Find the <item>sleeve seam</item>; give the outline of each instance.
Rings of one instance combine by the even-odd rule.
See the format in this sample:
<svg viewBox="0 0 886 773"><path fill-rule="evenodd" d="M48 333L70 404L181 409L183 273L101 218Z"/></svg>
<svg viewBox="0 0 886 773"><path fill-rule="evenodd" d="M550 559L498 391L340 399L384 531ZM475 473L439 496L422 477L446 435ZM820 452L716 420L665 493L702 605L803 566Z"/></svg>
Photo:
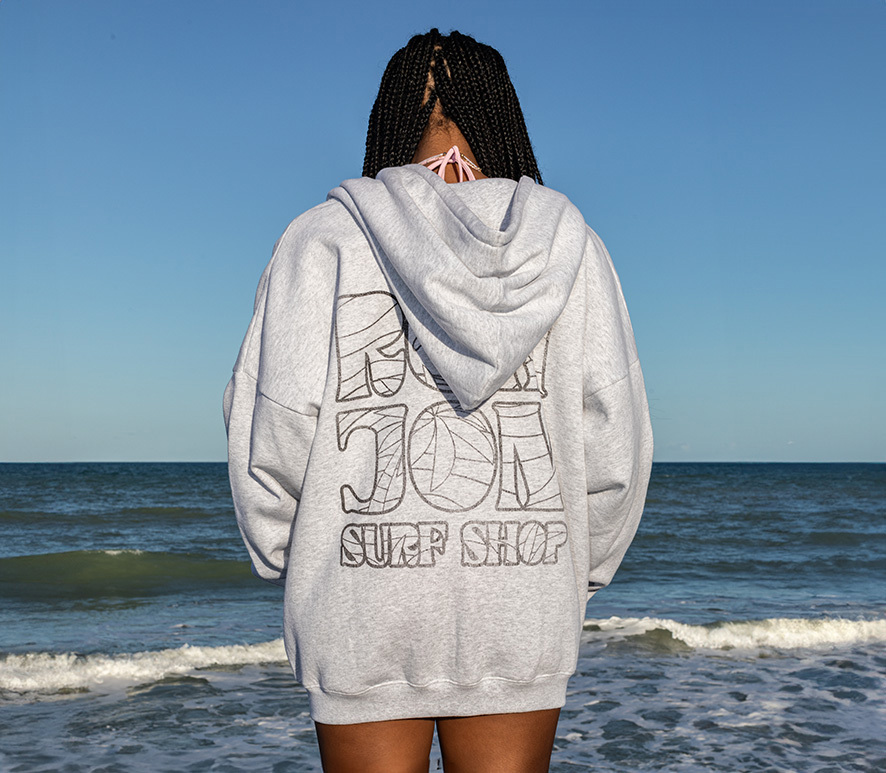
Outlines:
<svg viewBox="0 0 886 773"><path fill-rule="evenodd" d="M241 374L246 376L250 379L257 384L257 377L253 375L247 370L246 370L245 366L242 366L233 370L233 375Z"/></svg>
<svg viewBox="0 0 886 773"><path fill-rule="evenodd" d="M260 396L276 406L290 413L296 414L296 415L316 420L318 417L318 413L307 413L294 409L275 400L269 396L263 391L261 389L257 389L257 396Z"/></svg>
<svg viewBox="0 0 886 773"><path fill-rule="evenodd" d="M306 418L317 419L318 413L308 413L294 409L273 399L260 389L256 389L256 395L260 396L276 406L286 411ZM234 371L234 375L240 374L244 375L257 385L257 378L242 367Z"/></svg>
<svg viewBox="0 0 886 773"><path fill-rule="evenodd" d="M597 389L590 393L585 395L585 398L590 398L616 385L629 378L634 367L639 364L639 357L637 357L629 364L626 373L621 377L604 386Z"/></svg>

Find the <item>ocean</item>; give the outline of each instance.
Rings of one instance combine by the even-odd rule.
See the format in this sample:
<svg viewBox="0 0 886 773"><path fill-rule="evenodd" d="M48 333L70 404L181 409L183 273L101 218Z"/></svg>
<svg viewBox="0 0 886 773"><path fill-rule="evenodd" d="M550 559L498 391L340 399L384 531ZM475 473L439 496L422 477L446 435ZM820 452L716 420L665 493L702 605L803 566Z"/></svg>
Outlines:
<svg viewBox="0 0 886 773"><path fill-rule="evenodd" d="M587 608L580 659L560 720L551 771L714 771L886 771L886 464L718 464L656 463L640 531L612 585L596 595ZM252 578L235 522L224 464L0 464L0 772L152 771L321 771L305 693L291 676L280 639L282 590Z"/></svg>

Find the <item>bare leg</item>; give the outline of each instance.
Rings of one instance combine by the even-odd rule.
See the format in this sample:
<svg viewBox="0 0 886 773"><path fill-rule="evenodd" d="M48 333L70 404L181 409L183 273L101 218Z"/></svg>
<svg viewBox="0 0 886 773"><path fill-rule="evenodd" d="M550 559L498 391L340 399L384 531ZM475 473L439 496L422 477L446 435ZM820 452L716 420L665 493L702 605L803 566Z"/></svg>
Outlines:
<svg viewBox="0 0 886 773"><path fill-rule="evenodd" d="M437 731L446 773L544 773L548 772L560 709L531 712L437 719Z"/></svg>
<svg viewBox="0 0 886 773"><path fill-rule="evenodd" d="M405 719L345 725L332 725L315 723L324 773L428 773L430 752L434 729L434 719Z"/></svg>

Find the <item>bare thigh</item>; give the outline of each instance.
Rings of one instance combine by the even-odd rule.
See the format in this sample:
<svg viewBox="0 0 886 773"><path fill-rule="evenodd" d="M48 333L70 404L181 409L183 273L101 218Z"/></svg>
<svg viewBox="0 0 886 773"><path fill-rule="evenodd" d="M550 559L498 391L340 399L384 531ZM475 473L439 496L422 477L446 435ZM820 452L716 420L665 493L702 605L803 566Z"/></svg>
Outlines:
<svg viewBox="0 0 886 773"><path fill-rule="evenodd" d="M434 719L405 719L344 725L332 725L315 723L324 773L428 773L430 751L434 732Z"/></svg>
<svg viewBox="0 0 886 773"><path fill-rule="evenodd" d="M539 711L437 719L437 731L445 773L544 773L548 772L560 709Z"/></svg>
<svg viewBox="0 0 886 773"><path fill-rule="evenodd" d="M560 709L538 711L437 719L436 724L445 773L544 773L548 772ZM435 723L434 719L406 719L343 725L315 723L324 773L427 773Z"/></svg>

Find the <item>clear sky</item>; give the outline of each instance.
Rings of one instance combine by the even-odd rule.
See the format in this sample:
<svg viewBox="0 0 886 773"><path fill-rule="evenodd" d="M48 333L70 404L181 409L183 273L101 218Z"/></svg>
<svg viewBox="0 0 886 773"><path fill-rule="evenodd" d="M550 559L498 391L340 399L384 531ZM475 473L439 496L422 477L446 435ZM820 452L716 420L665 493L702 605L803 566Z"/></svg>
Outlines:
<svg viewBox="0 0 886 773"><path fill-rule="evenodd" d="M220 399L250 317L255 287L275 241L292 217L323 200L328 189L361 172L366 122L386 61L412 34L436 27L468 33L503 52L522 103L545 182L570 196L610 248L624 287L646 376L659 461L886 461L886 97L886 2L882 0L615 0L464 2L285 2L278 0L1 0L0 10L0 461L137 460L223 460L226 451Z"/></svg>

